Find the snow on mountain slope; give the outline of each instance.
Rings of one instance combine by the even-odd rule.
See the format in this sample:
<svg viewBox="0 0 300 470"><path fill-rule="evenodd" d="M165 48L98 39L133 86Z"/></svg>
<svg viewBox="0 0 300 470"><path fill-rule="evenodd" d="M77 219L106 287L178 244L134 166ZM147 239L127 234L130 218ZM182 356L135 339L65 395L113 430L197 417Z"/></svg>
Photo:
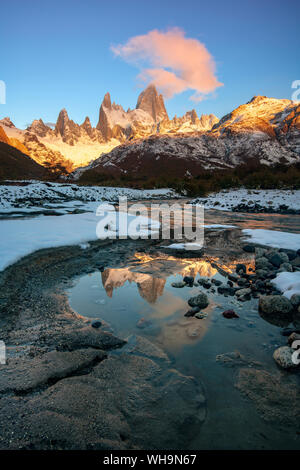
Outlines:
<svg viewBox="0 0 300 470"><path fill-rule="evenodd" d="M61 110L54 129L44 123L42 119L35 119L26 130L17 129L9 118L1 119L0 123L9 137L16 139L27 148L28 154L39 163L53 166L57 164L64 165L69 172L74 167L85 165L116 147L124 142L159 134L171 132L178 132L187 133L202 130L209 130L218 119L214 115L203 116L199 119L195 111L188 112L181 118L176 118L169 120L162 96L157 91L153 85L149 85L138 97L136 109L125 111L122 106L111 102L109 92L105 95L99 111L99 120L96 128L92 127L89 117L87 116L82 124L78 124L69 118L66 108Z"/></svg>
<svg viewBox="0 0 300 470"><path fill-rule="evenodd" d="M272 165L276 163L290 164L300 162L300 106L289 100L281 100L258 96L225 116L208 131L171 134L167 132L162 135L153 135L147 138L125 143L93 162L88 166L73 173L74 178L80 178L86 171L114 175L129 174L133 176L157 176L161 174L180 177L191 175L195 176L204 170L218 168L233 168L250 160L260 164ZM163 130L164 120L160 125Z"/></svg>

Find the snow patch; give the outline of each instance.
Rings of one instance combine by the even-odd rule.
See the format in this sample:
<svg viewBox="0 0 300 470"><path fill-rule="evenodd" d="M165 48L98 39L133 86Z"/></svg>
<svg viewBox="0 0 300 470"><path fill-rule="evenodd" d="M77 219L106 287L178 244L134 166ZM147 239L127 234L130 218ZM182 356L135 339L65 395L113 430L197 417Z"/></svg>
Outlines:
<svg viewBox="0 0 300 470"><path fill-rule="evenodd" d="M275 286L276 288L282 292L283 292L283 295L289 299L295 294L300 294L300 272L280 272L282 273L278 273L275 279L271 281Z"/></svg>
<svg viewBox="0 0 300 470"><path fill-rule="evenodd" d="M272 230L258 229L243 229L242 232L247 236L246 240L258 244L278 248L288 248L292 250L298 250L300 247L300 234L287 232L276 231Z"/></svg>

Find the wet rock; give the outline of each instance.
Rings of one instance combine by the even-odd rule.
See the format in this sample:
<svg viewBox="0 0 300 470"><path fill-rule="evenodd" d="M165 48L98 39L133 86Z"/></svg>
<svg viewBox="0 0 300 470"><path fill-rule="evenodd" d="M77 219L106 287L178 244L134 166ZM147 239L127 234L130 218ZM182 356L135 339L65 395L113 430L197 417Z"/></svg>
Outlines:
<svg viewBox="0 0 300 470"><path fill-rule="evenodd" d="M170 362L170 360L166 353L161 348L150 341L146 338L142 337L138 335L130 335L127 339L126 337L127 345L121 350L125 353L137 354L141 354L144 356L154 360L157 359L168 362Z"/></svg>
<svg viewBox="0 0 300 470"><path fill-rule="evenodd" d="M211 287L211 283L210 282L206 282L202 284L203 287L207 289L209 289Z"/></svg>
<svg viewBox="0 0 300 470"><path fill-rule="evenodd" d="M285 314L290 313L293 309L293 307L289 299L281 295L271 295L269 296L261 296L259 302L259 309L264 312L267 313L281 313Z"/></svg>
<svg viewBox="0 0 300 470"><path fill-rule="evenodd" d="M222 313L223 316L228 319L237 318L239 318L239 316L234 310L230 309L228 310L227 310L223 312Z"/></svg>
<svg viewBox="0 0 300 470"><path fill-rule="evenodd" d="M226 353L217 355L216 358L216 362L219 362L228 367L234 367L249 366L253 367L254 366L260 366L261 364L257 362L251 360L247 358L238 351L234 351Z"/></svg>
<svg viewBox="0 0 300 470"><path fill-rule="evenodd" d="M63 351L67 350L70 351L83 348L93 348L105 350L113 349L121 347L125 344L125 341L101 329L96 329L88 327L79 328L61 332L63 333L50 335L48 338L45 334L44 340L46 344L54 344L57 349Z"/></svg>
<svg viewBox="0 0 300 470"><path fill-rule="evenodd" d="M257 268L256 273L257 278L261 279L265 279L267 277L268 273L268 271L263 269L258 269Z"/></svg>
<svg viewBox="0 0 300 470"><path fill-rule="evenodd" d="M211 282L217 286L221 286L222 285L222 281L218 280L219 279L212 278Z"/></svg>
<svg viewBox="0 0 300 470"><path fill-rule="evenodd" d="M291 302L294 308L297 308L300 304L300 294L293 294L290 299Z"/></svg>
<svg viewBox="0 0 300 470"><path fill-rule="evenodd" d="M46 385L50 383L54 383L64 378L77 374L81 371L101 361L107 357L105 352L89 348L87 349L81 349L74 351L53 351L44 354L40 357L36 357L29 360L25 358L12 360L1 372L1 376L0 393L5 393L12 391L22 394L29 392Z"/></svg>
<svg viewBox="0 0 300 470"><path fill-rule="evenodd" d="M297 364L293 363L292 356L295 351L291 347L287 346L284 346L279 348L274 351L273 357L276 362L281 368L288 369L297 367Z"/></svg>
<svg viewBox="0 0 300 470"><path fill-rule="evenodd" d="M269 257L269 260L272 264L274 266L278 268L279 268L283 261L282 260L281 256L277 252L273 254Z"/></svg>
<svg viewBox="0 0 300 470"><path fill-rule="evenodd" d="M102 324L101 321L97 320L95 322L94 320L91 324L92 327L95 328L100 328Z"/></svg>
<svg viewBox="0 0 300 470"><path fill-rule="evenodd" d="M254 285L256 289L260 291L264 289L265 287L265 282L261 280L257 280Z"/></svg>
<svg viewBox="0 0 300 470"><path fill-rule="evenodd" d="M198 307L201 309L206 308L209 304L208 298L206 294L201 292L200 294L196 296L191 298L188 300L188 304L192 307Z"/></svg>
<svg viewBox="0 0 300 470"><path fill-rule="evenodd" d="M239 273L241 271L245 273L246 273L246 268L245 264L238 263L236 266L236 272Z"/></svg>
<svg viewBox="0 0 300 470"><path fill-rule="evenodd" d="M286 249L280 249L279 251L280 253L284 253L288 256L288 260L290 261L294 260L297 256L296 252L292 250Z"/></svg>
<svg viewBox="0 0 300 470"><path fill-rule="evenodd" d="M273 268L272 264L270 263L266 257L259 257L261 258L256 258L255 265L256 265L256 269L262 269L269 270Z"/></svg>
<svg viewBox="0 0 300 470"><path fill-rule="evenodd" d="M300 407L299 392L298 384L292 382L292 378L289 374L288 384L286 378L281 375L278 370L277 374L271 373L263 370L246 367L240 369L237 380L236 386L243 394L246 398L251 400L264 420L271 423L276 423L276 425L295 426L298 428L299 424Z"/></svg>
<svg viewBox="0 0 300 470"><path fill-rule="evenodd" d="M246 285L248 281L244 278L240 278L237 280L237 284L240 286L244 286Z"/></svg>
<svg viewBox="0 0 300 470"><path fill-rule="evenodd" d="M183 279L183 281L184 283L193 285L194 281L194 277L190 276L185 276Z"/></svg>
<svg viewBox="0 0 300 470"><path fill-rule="evenodd" d="M228 295L233 296L235 294L236 290L236 288L227 286L219 286L217 290L219 291L217 292L223 295Z"/></svg>
<svg viewBox="0 0 300 470"><path fill-rule="evenodd" d="M299 345L300 343L300 334L295 332L295 330L288 338L288 344L291 346L292 345L294 341L299 341Z"/></svg>
<svg viewBox="0 0 300 470"><path fill-rule="evenodd" d="M233 287L233 282L230 280L228 280L227 283L230 287Z"/></svg>
<svg viewBox="0 0 300 470"><path fill-rule="evenodd" d="M248 253L254 253L255 251L255 246L253 245L245 245L242 247L243 251L244 251Z"/></svg>
<svg viewBox="0 0 300 470"><path fill-rule="evenodd" d="M264 256L267 252L268 250L265 249L260 247L256 247L255 250L256 258L258 258Z"/></svg>
<svg viewBox="0 0 300 470"><path fill-rule="evenodd" d="M291 264L286 262L285 262L281 264L279 270L276 272L293 272L293 268Z"/></svg>
<svg viewBox="0 0 300 470"><path fill-rule="evenodd" d="M241 297L239 296L244 296L250 294L251 294L251 289L249 288L243 288L245 289L240 289L235 292L236 296Z"/></svg>
<svg viewBox="0 0 300 470"><path fill-rule="evenodd" d="M204 312L200 312L199 310L199 312L195 314L195 318L199 319L203 319L207 317L208 315L208 314Z"/></svg>
<svg viewBox="0 0 300 470"><path fill-rule="evenodd" d="M171 286L175 288L182 288L186 286L186 284L187 283L183 282L179 281L181 282L175 282L171 283Z"/></svg>
<svg viewBox="0 0 300 470"><path fill-rule="evenodd" d="M184 316L189 317L195 316L199 311L200 313L200 308L198 307L193 307L193 308L187 311L184 315Z"/></svg>
<svg viewBox="0 0 300 470"><path fill-rule="evenodd" d="M293 260L291 261L291 265L295 267L300 267L300 257L298 252L297 251L298 256Z"/></svg>

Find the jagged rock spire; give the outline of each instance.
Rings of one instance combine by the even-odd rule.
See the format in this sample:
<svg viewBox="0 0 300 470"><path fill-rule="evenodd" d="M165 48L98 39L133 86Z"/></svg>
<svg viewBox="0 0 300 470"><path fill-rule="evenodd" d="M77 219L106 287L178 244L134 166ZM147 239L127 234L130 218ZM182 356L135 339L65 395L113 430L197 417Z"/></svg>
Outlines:
<svg viewBox="0 0 300 470"><path fill-rule="evenodd" d="M155 122L159 122L164 119L168 119L168 115L164 103L163 96L157 92L156 88L152 83L139 95L137 103L136 109L141 109L145 111L150 114Z"/></svg>

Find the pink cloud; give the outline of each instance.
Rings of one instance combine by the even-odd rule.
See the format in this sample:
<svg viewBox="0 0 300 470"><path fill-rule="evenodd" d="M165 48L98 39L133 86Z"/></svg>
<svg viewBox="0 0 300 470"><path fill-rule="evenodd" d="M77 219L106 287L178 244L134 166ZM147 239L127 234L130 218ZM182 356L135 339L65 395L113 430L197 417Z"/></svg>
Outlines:
<svg viewBox="0 0 300 470"><path fill-rule="evenodd" d="M145 35L136 36L131 38L125 43L111 48L115 55L119 56L128 62L133 63L142 68L139 77L148 82L154 83L163 93L167 98L188 89L195 90L195 94L190 98L196 101L202 100L204 96L212 92L217 88L224 85L217 80L215 63L213 58L204 45L199 41L195 39L185 37L185 32L178 28L173 28L164 33L157 30L151 31Z"/></svg>

